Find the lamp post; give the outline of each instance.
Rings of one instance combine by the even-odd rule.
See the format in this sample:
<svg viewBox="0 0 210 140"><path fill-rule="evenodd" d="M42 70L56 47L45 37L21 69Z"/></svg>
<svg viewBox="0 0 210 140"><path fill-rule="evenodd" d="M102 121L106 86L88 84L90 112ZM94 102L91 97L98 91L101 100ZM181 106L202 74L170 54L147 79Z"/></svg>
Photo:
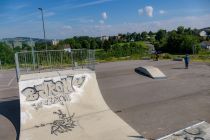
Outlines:
<svg viewBox="0 0 210 140"><path fill-rule="evenodd" d="M42 18L43 28L44 38L46 49L47 51L47 44L46 40L45 27L44 21L43 10L42 8L39 8L37 9L41 11Z"/></svg>

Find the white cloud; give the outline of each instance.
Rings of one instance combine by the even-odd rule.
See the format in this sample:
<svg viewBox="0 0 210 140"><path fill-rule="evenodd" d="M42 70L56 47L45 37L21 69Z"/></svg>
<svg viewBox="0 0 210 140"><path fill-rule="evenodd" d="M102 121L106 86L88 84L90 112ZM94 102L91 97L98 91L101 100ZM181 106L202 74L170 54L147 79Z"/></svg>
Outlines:
<svg viewBox="0 0 210 140"><path fill-rule="evenodd" d="M166 12L167 11L161 10L159 10L159 14L165 14Z"/></svg>
<svg viewBox="0 0 210 140"><path fill-rule="evenodd" d="M102 12L102 14L101 15L104 20L105 20L109 17L108 16L106 12Z"/></svg>
<svg viewBox="0 0 210 140"><path fill-rule="evenodd" d="M27 7L30 5L24 4L17 4L19 5L13 5L8 7L11 9L19 10Z"/></svg>
<svg viewBox="0 0 210 140"><path fill-rule="evenodd" d="M135 32L150 31L150 30L155 32L156 31L160 29L172 30L177 28L177 27L181 25L187 27L200 29L201 28L208 27L210 24L210 14L206 15L198 16L187 16L172 18L164 20L159 20L148 22L125 23L121 23L112 25L100 24L80 24L72 26L63 24L59 21L53 21L55 22L49 21L47 22L46 27L47 38L65 38L75 36L82 36L87 35L91 36L110 35L115 35L119 33ZM0 26L0 38L10 37L25 36L37 37L42 38L43 34L42 32L42 28L40 26L40 22L39 20L36 22L27 23L21 24L16 24L16 26L11 26L9 29L7 24L3 25Z"/></svg>
<svg viewBox="0 0 210 140"><path fill-rule="evenodd" d="M94 23L94 20L88 17L78 17L80 18L76 17L78 18L71 18L66 21L71 22L73 22L71 21L82 23Z"/></svg>
<svg viewBox="0 0 210 140"><path fill-rule="evenodd" d="M145 6L145 9L144 7L146 14L150 17L154 16L153 15L153 7L151 6Z"/></svg>
<svg viewBox="0 0 210 140"><path fill-rule="evenodd" d="M104 24L104 20L99 20L99 22L100 24Z"/></svg>
<svg viewBox="0 0 210 140"><path fill-rule="evenodd" d="M78 8L89 7L95 5L103 4L104 3L114 1L112 0L96 0L94 1L83 3L76 5L69 4L55 7L52 8L55 9L63 9L61 10L66 9L74 9Z"/></svg>
<svg viewBox="0 0 210 140"><path fill-rule="evenodd" d="M145 12L144 11L143 9L138 9L138 14L141 15Z"/></svg>
<svg viewBox="0 0 210 140"><path fill-rule="evenodd" d="M44 15L46 17L50 17L55 15L55 13L53 12L45 12Z"/></svg>
<svg viewBox="0 0 210 140"><path fill-rule="evenodd" d="M64 24L63 29L71 30L72 28L73 27L69 25L65 25Z"/></svg>

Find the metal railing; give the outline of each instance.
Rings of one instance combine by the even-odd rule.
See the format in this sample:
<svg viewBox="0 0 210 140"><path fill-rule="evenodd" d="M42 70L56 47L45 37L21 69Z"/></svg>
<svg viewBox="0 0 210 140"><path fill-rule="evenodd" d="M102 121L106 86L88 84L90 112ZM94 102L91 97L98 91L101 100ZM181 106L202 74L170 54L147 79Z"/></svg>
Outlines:
<svg viewBox="0 0 210 140"><path fill-rule="evenodd" d="M18 80L21 74L31 73L35 73L47 71L52 71L62 69L75 69L88 68L92 70L96 69L95 68L95 50L79 49L73 49L71 50L66 50L68 51L62 50L57 50L37 51L31 51L19 52L15 54L16 71L17 75Z"/></svg>

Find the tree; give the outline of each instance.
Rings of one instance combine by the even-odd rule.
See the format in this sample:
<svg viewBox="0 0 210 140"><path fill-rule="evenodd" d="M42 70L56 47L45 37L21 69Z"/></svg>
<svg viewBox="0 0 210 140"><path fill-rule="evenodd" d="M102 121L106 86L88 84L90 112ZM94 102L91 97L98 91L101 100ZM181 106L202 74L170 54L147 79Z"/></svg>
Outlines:
<svg viewBox="0 0 210 140"><path fill-rule="evenodd" d="M109 51L111 47L111 42L110 44L109 40L105 40L103 44L103 48L107 53L108 49Z"/></svg>
<svg viewBox="0 0 210 140"><path fill-rule="evenodd" d="M94 39L93 38L90 42L90 49L94 49L98 48L98 45Z"/></svg>
<svg viewBox="0 0 210 140"><path fill-rule="evenodd" d="M18 46L14 48L13 51L16 52L20 52L22 50L21 47Z"/></svg>
<svg viewBox="0 0 210 140"><path fill-rule="evenodd" d="M14 63L14 53L12 49L10 47L3 43L0 43L0 59L2 64L10 64Z"/></svg>
<svg viewBox="0 0 210 140"><path fill-rule="evenodd" d="M159 41L160 41L164 38L166 37L166 30L164 30L160 29L156 34L155 39Z"/></svg>
<svg viewBox="0 0 210 140"><path fill-rule="evenodd" d="M147 35L148 35L146 31L145 31L141 33L141 37L144 41L145 40L147 39Z"/></svg>
<svg viewBox="0 0 210 140"><path fill-rule="evenodd" d="M177 33L179 34L183 34L185 29L184 26L179 26L177 29Z"/></svg>
<svg viewBox="0 0 210 140"><path fill-rule="evenodd" d="M153 32L151 31L147 34L151 37L153 34Z"/></svg>
<svg viewBox="0 0 210 140"><path fill-rule="evenodd" d="M84 48L89 49L90 47L90 45L88 41L86 40L82 40L82 44L81 42L82 48Z"/></svg>
<svg viewBox="0 0 210 140"><path fill-rule="evenodd" d="M25 50L30 51L31 50L31 46L27 45L29 44L23 43L22 46L22 50ZM18 45L18 47L19 47L19 46Z"/></svg>

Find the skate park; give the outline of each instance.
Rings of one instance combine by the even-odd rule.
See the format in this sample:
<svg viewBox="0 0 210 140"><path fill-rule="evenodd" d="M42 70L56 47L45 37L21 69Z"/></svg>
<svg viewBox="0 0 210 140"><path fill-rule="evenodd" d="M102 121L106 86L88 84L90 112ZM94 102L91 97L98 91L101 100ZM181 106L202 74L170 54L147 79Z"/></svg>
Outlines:
<svg viewBox="0 0 210 140"><path fill-rule="evenodd" d="M48 78L44 72L45 80L54 77L64 76L63 79L68 74L72 75L83 74L87 77L92 77L92 82L85 81L86 87L90 93L101 93L101 97L95 100L91 99L96 102L89 102L88 107L79 103L75 105L74 109L77 110L78 106L85 108L77 117L86 116L85 124L81 124L80 128L86 129L91 131L93 137L91 137L90 132L80 133L85 131L77 130L78 123L74 130L79 133L74 138L82 137L82 135L90 139L101 139L102 133L111 136L102 138L107 139L113 139L113 135L117 139L157 139L196 124L205 124L203 132L204 130L207 135L210 112L209 106L210 102L209 74L210 66L204 63L191 63L189 69L185 70L183 62L167 60L156 61L148 60L134 60L130 61L114 62L97 64L95 70L89 72L82 70L75 70L67 72L60 71L55 74L50 73ZM24 92L25 88L34 86L27 86L33 84L36 86L40 85L44 80L43 79L37 83L30 79L39 78L42 73L38 75L25 76L20 80L23 81L22 86L18 86L15 77L15 71L10 71L1 71L1 79L9 79L1 81L1 100L0 105L1 113L4 117L1 121L5 122L4 127L9 129L3 133L4 137L10 139L21 131L20 126L23 121L22 116L28 117L22 114L19 99L22 103L26 101L26 96L23 95L19 97L19 93ZM160 69L165 74L166 78L160 79L154 79L140 73L135 69L144 66L153 66ZM21 133L25 138L30 137L30 131L35 132L36 136L47 128L54 121L53 119L48 122L39 114L33 114L36 116L40 117L43 122L36 124L26 123L35 126L33 129L40 129L40 131L32 131L32 126L25 126L28 133ZM100 112L104 115L99 115L98 119L92 120L95 124L91 122L91 117L87 117L92 108L93 114L95 111ZM63 112L58 110L49 112L53 113L48 116L56 117L56 114L64 114ZM99 132L99 130L90 130L92 127L104 130L103 132ZM74 127L69 136L73 138ZM55 78L52 82L56 82L59 78ZM4 118L9 119L7 124ZM80 91L79 86L73 88L76 88ZM208 138L208 135L203 136L204 138ZM90 121L90 126L86 121ZM93 76L95 72L97 76ZM93 106L97 103L97 107ZM108 128L104 128L105 124ZM66 137L65 132L63 137ZM99 86L97 88L97 81ZM84 100L89 98L87 96ZM73 114L69 113L71 117ZM108 113L107 116L103 114ZM19 117L21 112L21 118ZM47 139L53 139L52 137ZM102 123L97 123L97 121Z"/></svg>

